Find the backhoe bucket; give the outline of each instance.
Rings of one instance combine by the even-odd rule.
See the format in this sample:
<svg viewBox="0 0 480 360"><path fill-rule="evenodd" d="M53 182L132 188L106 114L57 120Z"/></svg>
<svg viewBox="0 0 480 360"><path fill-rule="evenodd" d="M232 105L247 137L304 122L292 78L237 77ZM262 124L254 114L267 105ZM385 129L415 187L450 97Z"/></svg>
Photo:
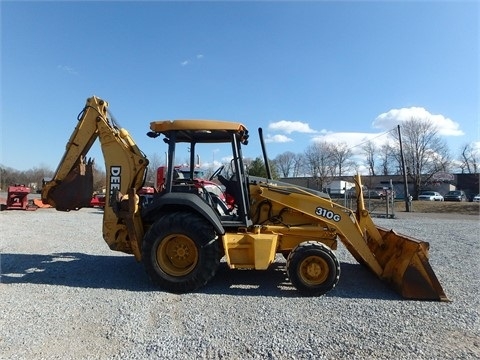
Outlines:
<svg viewBox="0 0 480 360"><path fill-rule="evenodd" d="M63 181L53 187L52 188L48 195L48 203L53 206L58 210L63 211L76 210L85 207L89 207L93 194L93 161L89 161L86 163L81 163L74 168L65 178Z"/></svg>
<svg viewBox="0 0 480 360"><path fill-rule="evenodd" d="M449 301L432 268L428 260L429 243L395 233L393 230L388 230L380 227L376 227L381 235L383 242L374 252L375 256L383 270L381 277L392 285L404 298L422 300L426 300Z"/></svg>

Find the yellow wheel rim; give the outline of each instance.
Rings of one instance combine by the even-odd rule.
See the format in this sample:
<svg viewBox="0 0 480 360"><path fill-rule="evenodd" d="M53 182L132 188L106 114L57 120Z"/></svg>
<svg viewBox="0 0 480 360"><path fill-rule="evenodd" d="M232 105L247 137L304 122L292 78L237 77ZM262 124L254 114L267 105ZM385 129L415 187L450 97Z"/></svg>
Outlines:
<svg viewBox="0 0 480 360"><path fill-rule="evenodd" d="M198 261L198 251L193 240L187 236L180 234L173 234L166 237L161 243L157 250L156 256L158 264L163 271L169 275L174 276L183 276L191 272L195 267Z"/></svg>
<svg viewBox="0 0 480 360"><path fill-rule="evenodd" d="M326 281L328 277L329 273L329 267L327 262L323 258L316 256L309 256L304 259L301 263L299 269L299 275L303 282L309 285L319 285Z"/></svg>

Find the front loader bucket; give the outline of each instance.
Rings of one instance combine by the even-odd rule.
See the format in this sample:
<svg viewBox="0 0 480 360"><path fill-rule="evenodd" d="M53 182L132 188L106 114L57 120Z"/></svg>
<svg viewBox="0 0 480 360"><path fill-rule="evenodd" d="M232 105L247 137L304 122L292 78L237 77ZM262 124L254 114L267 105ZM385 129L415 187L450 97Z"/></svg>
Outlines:
<svg viewBox="0 0 480 360"><path fill-rule="evenodd" d="M376 227L381 235L383 243L374 250L374 254L383 270L381 278L390 283L404 298L422 300L426 300L449 301L432 268L428 260L429 243L395 233L393 230L388 230L380 227Z"/></svg>
<svg viewBox="0 0 480 360"><path fill-rule="evenodd" d="M373 221L365 207L363 196L363 188L360 175L355 175L355 190L357 194L357 204L356 217L358 229L362 234L362 239L355 238L353 229L342 238L348 249L355 259L369 268L384 281L388 283L402 296L407 299L449 301L428 260L429 243L415 239L375 225ZM343 223L347 229L350 222Z"/></svg>
<svg viewBox="0 0 480 360"><path fill-rule="evenodd" d="M89 207L93 194L93 162L89 160L86 164L82 162L78 165L67 175L63 181L52 187L48 194L48 203L57 209L63 211L76 210L85 207Z"/></svg>

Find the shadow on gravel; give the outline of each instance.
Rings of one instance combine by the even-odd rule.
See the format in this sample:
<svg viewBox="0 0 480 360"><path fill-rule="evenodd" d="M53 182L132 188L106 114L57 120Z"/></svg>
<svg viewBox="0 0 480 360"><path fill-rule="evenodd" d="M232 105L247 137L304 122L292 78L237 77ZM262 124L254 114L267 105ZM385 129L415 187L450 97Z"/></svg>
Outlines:
<svg viewBox="0 0 480 360"><path fill-rule="evenodd" d="M47 255L29 254L0 254L0 283L9 284L40 284L86 288L96 288L135 291L163 291L151 283L142 265L136 262L133 256L102 256L80 253L60 253ZM241 296L302 297L295 289L289 281L286 274L284 262L275 262L267 271L243 270L230 270L226 263L222 262L215 277L205 286L199 289L196 293ZM341 298L396 300L402 299L397 294L364 267L359 264L341 263L341 273L340 280L335 289L325 295L326 297Z"/></svg>
<svg viewBox="0 0 480 360"><path fill-rule="evenodd" d="M156 289L150 282L142 265L136 262L133 256L102 256L80 253L59 253L46 255L30 254L5 254L0 254L0 283L15 284L24 283L53 285L74 287L115 289L137 291L151 291Z"/></svg>
<svg viewBox="0 0 480 360"><path fill-rule="evenodd" d="M302 297L289 281L285 269L285 263L281 263L275 262L267 271L243 270L232 270L224 263L221 264L215 277L204 287L198 290L197 293L214 294L219 294L239 296L261 296L284 297ZM381 281L372 273L366 268L359 264L341 263L341 271L340 280L335 289L326 294L325 297L340 298L375 299L390 300L398 300L402 299L398 294Z"/></svg>

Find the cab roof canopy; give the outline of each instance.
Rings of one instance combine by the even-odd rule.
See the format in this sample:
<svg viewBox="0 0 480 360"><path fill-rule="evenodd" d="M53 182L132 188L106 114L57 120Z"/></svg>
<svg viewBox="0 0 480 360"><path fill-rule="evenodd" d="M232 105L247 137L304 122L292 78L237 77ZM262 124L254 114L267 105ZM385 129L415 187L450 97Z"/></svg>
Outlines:
<svg viewBox="0 0 480 360"><path fill-rule="evenodd" d="M175 137L175 142L202 143L223 143L232 141L232 134L237 133L240 137L240 141L246 145L248 137L248 130L242 123L224 121L191 119L192 120L175 120L155 121L150 123L150 128L157 136L161 134L170 139L172 132L176 132Z"/></svg>

